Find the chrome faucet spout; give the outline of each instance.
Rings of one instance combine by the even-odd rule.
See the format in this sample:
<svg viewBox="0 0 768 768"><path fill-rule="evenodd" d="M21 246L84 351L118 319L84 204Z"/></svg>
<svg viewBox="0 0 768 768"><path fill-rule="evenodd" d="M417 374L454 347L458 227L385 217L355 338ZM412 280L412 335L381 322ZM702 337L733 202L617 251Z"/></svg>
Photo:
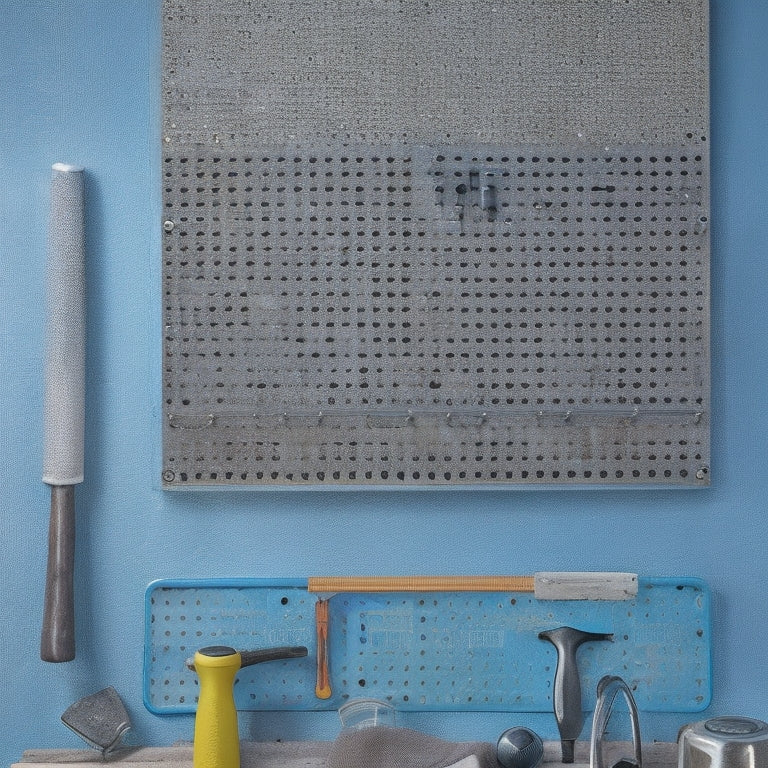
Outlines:
<svg viewBox="0 0 768 768"><path fill-rule="evenodd" d="M609 767L612 768L642 768L641 741L638 711L631 689L621 677L606 675L599 681L597 689L597 702L593 718L592 730L590 744L590 768L606 768L603 757L603 739L613 708L617 695L621 692L624 696L629 712L631 724L633 745L633 757L623 757Z"/></svg>

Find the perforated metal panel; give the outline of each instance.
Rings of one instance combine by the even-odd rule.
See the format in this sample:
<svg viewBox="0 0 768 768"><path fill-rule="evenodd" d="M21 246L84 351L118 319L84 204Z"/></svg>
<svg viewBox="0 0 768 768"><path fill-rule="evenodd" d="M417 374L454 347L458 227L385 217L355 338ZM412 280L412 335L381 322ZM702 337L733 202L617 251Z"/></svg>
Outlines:
<svg viewBox="0 0 768 768"><path fill-rule="evenodd" d="M302 143L293 142L288 112L282 144L263 143L276 134L273 112L263 121L252 96L237 104L230 84L207 119L196 113L189 89L195 69L211 78L209 57L183 45L204 33L218 42L228 27L218 12L193 23L166 12L165 149L163 160L164 246L164 483L169 487L202 484L328 484L661 483L701 485L709 483L708 160L706 146L706 54L700 43L707 19L700 3L647 3L639 18L654 36L665 35L649 11L684 5L698 24L670 29L671 48L693 57L699 90L686 96L699 111L685 123L640 114L630 142L597 145L606 132L605 113L565 144L566 122L553 125L560 141L533 142L541 126L517 122L509 132L514 141L485 143L469 137L472 120L464 110L449 141L425 108L396 141L371 144L380 115L368 109L342 138L330 134L328 104L319 104L314 137L302 121ZM494 137L504 128L497 115L507 108L488 92L481 125ZM603 105L624 112L644 99L613 90ZM616 28L615 3L597 3L600 13L587 24ZM531 25L556 7L519 3ZM206 134L204 119L238 126L238 132ZM571 19L584 2L565 3L555 12ZM267 24L262 11L248 7L249 25ZM213 104L203 76L197 84L204 106ZM289 101L264 85L264 103ZM645 73L650 83L666 82L655 67ZM501 69L529 72L500 56ZM520 80L523 102L536 89ZM383 3L379 22L397 10ZM228 68L244 77L240 58ZM288 4L298 14L307 4ZM460 12L449 2L445 14Z"/></svg>

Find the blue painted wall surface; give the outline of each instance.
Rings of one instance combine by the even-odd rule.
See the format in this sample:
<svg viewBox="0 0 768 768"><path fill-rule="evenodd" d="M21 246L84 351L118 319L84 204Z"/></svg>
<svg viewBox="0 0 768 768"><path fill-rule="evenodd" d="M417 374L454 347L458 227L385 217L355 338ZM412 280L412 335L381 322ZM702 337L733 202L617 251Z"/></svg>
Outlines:
<svg viewBox="0 0 768 768"><path fill-rule="evenodd" d="M58 719L70 702L108 685L116 686L131 712L137 742L160 745L192 737L192 717L158 717L144 710L141 691L144 588L157 577L300 577L320 573L527 573L542 569L631 570L650 575L696 575L707 579L714 592L714 699L708 714L738 713L768 719L766 562L768 478L766 467L768 331L765 255L768 239L766 138L768 134L768 5L762 0L714 0L712 6L713 439L712 488L698 491L334 492L164 493L158 489L159 329L159 0L4 0L0 5L0 265L0 390L2 394L0 512L0 693L0 765L15 761L25 748L81 745ZM78 489L77 660L61 666L42 663L38 656L47 530L48 488L40 481L45 242L50 165L59 160L88 167L89 249L87 479ZM513 720L531 725L550 738L557 735L551 715L411 715L404 723L444 737L492 739ZM338 728L335 714L253 714L242 718L243 736L257 739L334 738ZM679 725L699 715L643 716L645 737L674 740Z"/></svg>

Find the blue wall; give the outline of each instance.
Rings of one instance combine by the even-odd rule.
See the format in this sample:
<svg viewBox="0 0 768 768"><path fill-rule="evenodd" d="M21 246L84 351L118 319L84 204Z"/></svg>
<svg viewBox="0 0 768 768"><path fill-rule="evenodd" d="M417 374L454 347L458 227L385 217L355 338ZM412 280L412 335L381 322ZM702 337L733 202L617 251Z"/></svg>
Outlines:
<svg viewBox="0 0 768 768"><path fill-rule="evenodd" d="M764 377L768 370L765 250L768 234L766 179L768 6L763 0L712 0L713 131L713 435L712 488L692 491L334 492L163 493L157 487L160 397L158 128L159 0L4 0L0 7L4 43L0 47L0 357L2 396L0 512L0 583L2 654L0 661L0 764L17 760L24 748L81 745L58 719L70 702L112 684L127 702L139 743L164 744L192 737L192 717L158 717L144 710L141 692L144 589L159 577L299 577L320 573L526 573L544 569L631 570L647 575L696 575L707 579L714 592L714 699L708 714L736 713L768 719L768 666L762 656L768 629L765 553L768 537L765 444L768 422ZM40 480L45 241L50 165L60 160L88 167L89 240L87 479L78 489L77 660L60 666L38 660L49 492ZM552 716L436 715L412 715L405 723L445 737L492 739L512 721L524 721L550 738L556 735ZM334 713L244 716L243 734L258 739L333 738L338 729ZM645 737L674 740L679 724L700 717L688 715L643 716Z"/></svg>

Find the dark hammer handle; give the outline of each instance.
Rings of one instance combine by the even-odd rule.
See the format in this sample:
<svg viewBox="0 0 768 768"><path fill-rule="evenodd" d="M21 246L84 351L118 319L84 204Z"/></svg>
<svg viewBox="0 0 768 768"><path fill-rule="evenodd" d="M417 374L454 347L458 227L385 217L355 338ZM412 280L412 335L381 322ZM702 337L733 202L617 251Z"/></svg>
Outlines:
<svg viewBox="0 0 768 768"><path fill-rule="evenodd" d="M40 656L43 661L54 662L65 662L75 659L74 584L75 520L74 485L57 486L52 484L48 547L48 553Z"/></svg>
<svg viewBox="0 0 768 768"><path fill-rule="evenodd" d="M573 763L575 743L583 728L584 718L582 709L580 676L576 655L578 649L584 642L612 640L612 634L586 632L570 627L561 627L556 629L540 632L539 638L551 642L557 650L557 664L554 683L553 698L554 712L561 738L562 763Z"/></svg>

